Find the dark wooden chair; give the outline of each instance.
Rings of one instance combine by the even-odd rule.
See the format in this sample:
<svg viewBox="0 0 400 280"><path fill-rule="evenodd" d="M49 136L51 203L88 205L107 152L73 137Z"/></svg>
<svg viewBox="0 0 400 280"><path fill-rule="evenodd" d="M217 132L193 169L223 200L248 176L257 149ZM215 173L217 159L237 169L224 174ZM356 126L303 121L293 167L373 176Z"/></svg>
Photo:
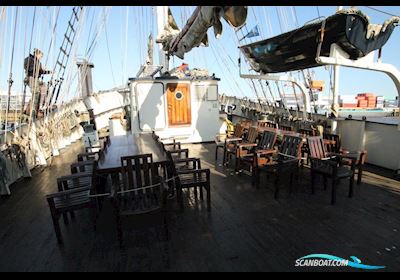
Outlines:
<svg viewBox="0 0 400 280"><path fill-rule="evenodd" d="M94 229L96 229L97 206L95 200L90 197L91 188L94 188L94 180L95 176L93 173L79 174L80 173L58 178L57 181L59 191L60 192L46 195L46 197L49 207L55 231L58 243L62 245L63 241L58 219L63 216L65 224L68 224L68 219L67 214L77 210L87 208L91 209L94 223Z"/></svg>
<svg viewBox="0 0 400 280"><path fill-rule="evenodd" d="M100 159L104 156L104 152L105 151L101 150L97 152L87 152L78 154L77 158L78 162L81 161L89 161L94 160L98 161Z"/></svg>
<svg viewBox="0 0 400 280"><path fill-rule="evenodd" d="M341 148L341 142L340 135L325 133L324 131L323 136L324 142L327 152L333 153L337 153L350 156L352 158L356 157L355 161L357 177L357 184L361 184L362 178L363 166L365 162L367 154L367 150L355 151L351 151ZM344 165L351 166L352 162L350 158L342 158L342 162Z"/></svg>
<svg viewBox="0 0 400 280"><path fill-rule="evenodd" d="M293 131L293 127L288 125L279 125L279 129L285 131Z"/></svg>
<svg viewBox="0 0 400 280"><path fill-rule="evenodd" d="M215 153L215 160L219 159L218 158L218 150L222 148L224 152L224 156L223 163L225 163L225 149L227 144L228 146L231 141L235 141L243 136L243 135L245 128L239 123L234 126L234 129L232 133L229 133L227 130L225 134L219 134L215 136L215 142L216 146Z"/></svg>
<svg viewBox="0 0 400 280"><path fill-rule="evenodd" d="M96 167L97 165L97 161L93 160L89 160L87 161L80 161L71 164L71 174L82 173L93 173L93 171Z"/></svg>
<svg viewBox="0 0 400 280"><path fill-rule="evenodd" d="M244 148L246 146L242 144L255 144L258 137L258 131L256 127L250 127L247 134L245 138L238 138L229 142L226 142L225 148L224 149L225 155L224 157L226 161L225 164L226 166L232 156L235 156L236 161L235 162L235 171L238 171L239 166L238 165L239 163L238 158L242 155L239 153L246 154L247 154L247 149L243 148L240 148L241 144Z"/></svg>
<svg viewBox="0 0 400 280"><path fill-rule="evenodd" d="M253 143L254 144L243 144L239 146L239 150L240 149L248 148L247 153L243 152L239 152L238 163L240 169L243 164L251 167L252 177L253 179L255 175L255 168L258 166L263 166L266 162L265 158L257 156L257 153L268 150L273 150L276 142L277 136L276 132L264 131L262 135L257 144Z"/></svg>
<svg viewBox="0 0 400 280"><path fill-rule="evenodd" d="M302 136L306 138L309 137L316 136L316 130L312 129L313 128L308 129L304 128L300 128L298 131L298 133ZM303 168L304 164L304 159L306 159L306 163L309 164L309 160L308 157L309 153L308 146L307 142L302 145L302 148L301 152L302 160L301 165ZM307 159L305 156L307 153Z"/></svg>
<svg viewBox="0 0 400 280"><path fill-rule="evenodd" d="M210 180L210 169L202 169L200 159L197 158L179 159L178 162L191 162L193 166L189 169L180 170L176 168L176 163L172 157L171 152L167 151L167 155L169 162L168 169L169 167L169 173L174 179L177 195L178 202L180 206L181 210L183 210L183 197L182 193L183 189L188 189L193 188L195 191L195 196L197 191L197 187L201 188L200 189L200 199L203 200L203 187L206 191L207 199L207 210L211 212L211 203Z"/></svg>
<svg viewBox="0 0 400 280"><path fill-rule="evenodd" d="M121 157L121 169L120 173L121 183L114 184L111 197L117 224L117 234L119 243L122 248L123 244L123 234L122 223L124 218L135 219L136 226L141 222L157 226L163 224L167 238L168 240L168 231L166 201L167 190L162 177L158 175L158 170L153 162L151 153L142 155Z"/></svg>
<svg viewBox="0 0 400 280"><path fill-rule="evenodd" d="M259 187L260 175L261 172L265 172L268 174L273 174L275 177L275 192L274 196L276 200L279 195L279 180L281 176L290 176L290 192L292 186L293 180L293 176L296 174L298 178L298 168L299 162L301 158L301 149L303 142L302 138L300 137L288 135L284 135L283 139L279 147L279 151L273 150L265 150L256 152L257 158L257 162L263 162L260 158L267 157L262 165L257 164L254 169L254 178L253 182L257 188Z"/></svg>
<svg viewBox="0 0 400 280"><path fill-rule="evenodd" d="M169 151L180 150L181 148L181 144L180 142L176 142L175 138L173 141L174 142L168 143L161 142L162 144L163 150L165 153L168 149Z"/></svg>
<svg viewBox="0 0 400 280"><path fill-rule="evenodd" d="M332 187L331 204L335 204L336 200L336 185L340 179L349 178L349 197L353 197L353 188L354 176L355 162L353 159L350 169L346 167L341 164L341 159L348 157L341 154L335 153L331 153L327 152L324 143L322 136L316 136L314 137L308 137L307 140L310 152L311 172L312 193L315 194L315 179L317 174L323 175L324 181L324 187L326 190L327 184L327 180L329 177L332 181Z"/></svg>
<svg viewBox="0 0 400 280"><path fill-rule="evenodd" d="M341 144L340 135L335 134L331 134L327 133L324 132L323 134L324 144L327 152L330 153L340 153L341 148Z"/></svg>
<svg viewBox="0 0 400 280"><path fill-rule="evenodd" d="M277 128L277 127L276 123L275 123L271 121L265 120L261 120L263 121L258 121L257 126L260 128L266 127L271 128Z"/></svg>

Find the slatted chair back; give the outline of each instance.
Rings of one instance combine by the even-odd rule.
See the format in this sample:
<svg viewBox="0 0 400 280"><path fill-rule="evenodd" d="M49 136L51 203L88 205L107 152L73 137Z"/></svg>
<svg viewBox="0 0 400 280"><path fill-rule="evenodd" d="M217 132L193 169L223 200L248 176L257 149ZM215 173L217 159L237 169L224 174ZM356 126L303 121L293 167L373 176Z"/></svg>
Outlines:
<svg viewBox="0 0 400 280"><path fill-rule="evenodd" d="M89 161L82 161L71 164L71 174L82 173L88 173L93 172L94 169L97 168L97 161L91 160Z"/></svg>
<svg viewBox="0 0 400 280"><path fill-rule="evenodd" d="M286 155L296 157L300 157L301 153L301 149L303 142L302 138L300 137L289 135L284 135L282 142L279 149L279 152Z"/></svg>
<svg viewBox="0 0 400 280"><path fill-rule="evenodd" d="M172 143L165 143L161 142L162 148L165 153L168 149L169 151L180 150L181 148L181 144L180 142L176 142L176 141L174 138Z"/></svg>
<svg viewBox="0 0 400 280"><path fill-rule="evenodd" d="M252 121L250 120L243 120L239 123L245 128L243 129L247 129L251 127L252 125Z"/></svg>
<svg viewBox="0 0 400 280"><path fill-rule="evenodd" d="M248 143L255 143L258 136L258 131L256 127L250 127L247 134L245 141Z"/></svg>
<svg viewBox="0 0 400 280"><path fill-rule="evenodd" d="M263 121L258 121L257 126L260 128L268 127L269 128L276 128L276 123L273 122L268 120L261 120Z"/></svg>
<svg viewBox="0 0 400 280"><path fill-rule="evenodd" d="M275 122L269 121L270 122L266 122L266 127L273 128L277 128L277 124Z"/></svg>
<svg viewBox="0 0 400 280"><path fill-rule="evenodd" d="M57 178L57 183L58 189L60 192L72 189L81 188L91 189L94 188L94 173L77 173L70 175L64 176Z"/></svg>
<svg viewBox="0 0 400 280"><path fill-rule="evenodd" d="M238 138L242 137L245 127L238 123L237 125L236 123L233 133L234 134L230 137L234 138Z"/></svg>
<svg viewBox="0 0 400 280"><path fill-rule="evenodd" d="M77 159L79 161L91 161L98 160L99 158L99 153L95 152L92 152L88 153L82 153L78 154Z"/></svg>
<svg viewBox="0 0 400 280"><path fill-rule="evenodd" d="M293 127L292 126L284 125L279 125L279 129L285 131L293 131Z"/></svg>
<svg viewBox="0 0 400 280"><path fill-rule="evenodd" d="M147 214L152 216L156 214L164 216L164 221L166 224L165 215L166 198L167 192L164 188L162 177L157 175L157 170L156 166L153 162L152 154L144 154L142 155L121 157L121 173L123 185L122 189L114 189L111 196L117 225L118 239L121 247L123 242L122 216L129 217L142 217Z"/></svg>
<svg viewBox="0 0 400 280"><path fill-rule="evenodd" d="M59 244L63 243L59 221L60 216L63 215L65 224L68 220L67 214L69 211L72 217L73 215L73 211L85 208L91 208L94 223L94 227L96 227L96 219L97 215L96 204L90 196L91 190L95 189L95 172L91 173L82 173L74 174L57 178L57 183L59 192L46 195L52 218L55 231L57 238Z"/></svg>
<svg viewBox="0 0 400 280"><path fill-rule="evenodd" d="M324 139L320 136L315 136L311 137L308 137L307 140L308 145L309 149L310 157L313 158L322 159L326 157L326 153L325 146L323 140Z"/></svg>
<svg viewBox="0 0 400 280"><path fill-rule="evenodd" d="M124 190L128 190L140 188L144 186L148 186L153 184L153 177L157 174L153 164L153 159L152 154L142 154L144 155L129 156L121 157L121 172Z"/></svg>
<svg viewBox="0 0 400 280"><path fill-rule="evenodd" d="M269 149L273 149L277 138L277 134L275 132L265 131L264 131L258 143L257 148L258 149L266 150Z"/></svg>
<svg viewBox="0 0 400 280"><path fill-rule="evenodd" d="M309 137L312 136L316 136L316 134L315 130L311 129L307 129L303 128L304 129L299 129L298 132L302 135Z"/></svg>
<svg viewBox="0 0 400 280"><path fill-rule="evenodd" d="M327 152L334 153L340 153L341 146L340 135L335 134L323 133L323 139L329 140L332 142L328 143L325 143L326 148Z"/></svg>

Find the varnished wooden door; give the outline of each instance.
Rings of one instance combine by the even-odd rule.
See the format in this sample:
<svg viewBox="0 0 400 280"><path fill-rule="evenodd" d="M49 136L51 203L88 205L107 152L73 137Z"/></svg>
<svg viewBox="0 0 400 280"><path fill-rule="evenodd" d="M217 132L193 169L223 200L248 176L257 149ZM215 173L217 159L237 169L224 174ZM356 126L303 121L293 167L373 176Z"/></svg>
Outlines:
<svg viewBox="0 0 400 280"><path fill-rule="evenodd" d="M167 83L167 98L168 116L168 120L169 126L180 125L187 125L191 124L191 108L190 89L189 84L179 83Z"/></svg>

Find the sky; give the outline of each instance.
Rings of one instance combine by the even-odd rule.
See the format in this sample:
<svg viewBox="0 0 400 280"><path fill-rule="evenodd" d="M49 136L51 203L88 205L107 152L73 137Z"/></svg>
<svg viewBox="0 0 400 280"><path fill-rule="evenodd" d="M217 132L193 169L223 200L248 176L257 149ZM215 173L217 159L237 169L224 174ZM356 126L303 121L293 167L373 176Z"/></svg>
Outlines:
<svg viewBox="0 0 400 280"><path fill-rule="evenodd" d="M60 100L68 100L79 95L76 61L80 58L87 58L94 64L93 73L93 88L95 92L126 84L129 77L135 77L141 65L145 62L147 51L147 38L151 32L154 39L157 35L157 26L154 6L108 7L98 6L94 7L84 7L80 28L77 33L66 72ZM272 37L299 27L319 17L328 17L336 12L337 6L249 6L246 26L236 33L232 27L222 19L223 33L219 39L215 39L212 28L208 30L209 46L196 48L186 54L184 60L175 57L171 58L171 67L179 66L183 62L188 63L190 68L203 68L220 78L219 89L220 94L233 95L252 98L256 96L250 82L240 78L237 62L239 57L238 40L257 24L260 30L260 36L242 40L240 45ZM47 6L25 7L4 7L0 12L0 91L8 92L8 82L11 71L13 83L11 88L12 94L23 91L23 60L33 48L40 48L44 53L43 64L49 69L53 69L67 28L67 24L72 12L72 7L65 6L59 7ZM391 99L398 95L396 89L389 77L381 73L341 67L339 95L353 95L364 92L370 92ZM383 49L381 61L392 64L400 70L400 61L399 50L400 28L397 27ZM172 15L181 29L196 7L194 6L171 6ZM364 6L357 6L370 17L372 23L381 24L391 16ZM329 69L325 67L311 68L311 72L316 80L324 80L326 85L330 83ZM371 7L400 16L400 6ZM154 53L155 63L158 59L158 45L154 42ZM321 95L330 95L327 85ZM242 72L247 72L248 66L242 65ZM43 81L48 81L52 75L47 75ZM298 77L299 73L294 71L293 76Z"/></svg>

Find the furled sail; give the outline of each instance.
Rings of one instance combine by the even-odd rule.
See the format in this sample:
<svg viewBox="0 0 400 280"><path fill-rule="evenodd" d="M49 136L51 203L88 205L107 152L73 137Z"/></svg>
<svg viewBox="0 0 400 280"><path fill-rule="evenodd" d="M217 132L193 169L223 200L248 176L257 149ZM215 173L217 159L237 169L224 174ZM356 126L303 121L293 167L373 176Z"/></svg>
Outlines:
<svg viewBox="0 0 400 280"><path fill-rule="evenodd" d="M319 66L316 60L319 42L321 42L320 56L330 56L330 47L334 43L340 46L348 55L349 59L356 60L366 55L375 50L382 48L389 38L395 27L400 21L400 17L393 17L384 22L383 25L371 24L368 17L359 10L351 9L339 11L333 15L323 20L309 24L289 32L264 40L241 46L240 48L254 70L258 72L269 73L277 73L302 69Z"/></svg>
<svg viewBox="0 0 400 280"><path fill-rule="evenodd" d="M225 19L232 27L240 27L245 23L247 16L247 6L198 6L192 15L188 20L184 28L180 31L175 22L170 11L168 11L168 24L164 27L164 31L158 36L156 42L162 44L164 50L170 55L175 55L183 60L185 53L189 52L192 48L200 46L202 44L206 46L208 45L207 31L210 27L214 27L214 33L217 38L222 34L222 24L220 20L221 17Z"/></svg>

